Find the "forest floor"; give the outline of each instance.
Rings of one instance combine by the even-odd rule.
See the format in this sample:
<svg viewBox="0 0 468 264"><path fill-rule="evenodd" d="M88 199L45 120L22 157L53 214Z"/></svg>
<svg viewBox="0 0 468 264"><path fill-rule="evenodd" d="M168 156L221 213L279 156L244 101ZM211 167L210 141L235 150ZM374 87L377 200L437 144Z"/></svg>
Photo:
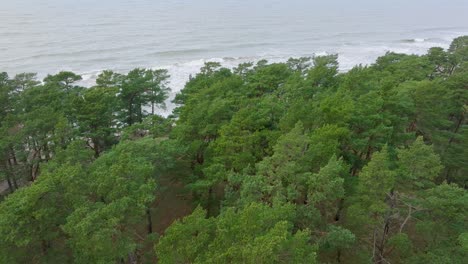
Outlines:
<svg viewBox="0 0 468 264"><path fill-rule="evenodd" d="M163 235L165 230L175 221L189 215L193 211L194 207L193 197L190 193L190 191L185 188L185 184L177 179L172 175L165 175L158 179L158 191L156 195L156 198L151 207L152 230L154 234L158 234L154 238L155 240L149 240L157 243L157 237ZM150 252L143 255L142 258L142 263L158 263L158 259L154 254L154 244L150 242L142 249L142 252ZM139 233L143 236L147 231L146 226L142 225Z"/></svg>
<svg viewBox="0 0 468 264"><path fill-rule="evenodd" d="M189 191L185 188L183 183L169 176L162 176L159 182L160 186L160 191L152 207L153 231L161 235L174 221L190 214L193 210L193 198Z"/></svg>
<svg viewBox="0 0 468 264"><path fill-rule="evenodd" d="M0 196L4 195L5 194L6 194L9 189L9 186L7 181L6 180L4 181L0 181Z"/></svg>

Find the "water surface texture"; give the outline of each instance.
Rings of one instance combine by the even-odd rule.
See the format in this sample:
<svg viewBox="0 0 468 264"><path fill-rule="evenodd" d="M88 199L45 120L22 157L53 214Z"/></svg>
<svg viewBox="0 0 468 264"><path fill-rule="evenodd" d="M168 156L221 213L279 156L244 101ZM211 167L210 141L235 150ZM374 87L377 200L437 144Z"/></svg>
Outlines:
<svg viewBox="0 0 468 264"><path fill-rule="evenodd" d="M198 71L205 61L219 61L228 68L246 61L256 61L264 58L274 62L282 61L292 56L338 53L342 71L360 63L369 63L387 51L422 54L431 46L447 47L454 37L468 34L468 0L437 1L433 0L394 0L390 1L358 0L351 1L339 0L320 1L310 0L184 0L0 0L0 70L13 74L23 72L36 72L40 77L63 70L71 70L83 75L85 83L91 84L96 75L105 68L123 72L136 67L167 68L171 74L171 86L175 92L182 88L189 75Z"/></svg>

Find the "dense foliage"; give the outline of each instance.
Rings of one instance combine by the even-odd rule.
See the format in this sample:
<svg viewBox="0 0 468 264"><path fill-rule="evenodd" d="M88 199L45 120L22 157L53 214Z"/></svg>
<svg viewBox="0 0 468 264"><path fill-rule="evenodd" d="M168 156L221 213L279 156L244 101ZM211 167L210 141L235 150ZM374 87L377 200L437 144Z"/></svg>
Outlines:
<svg viewBox="0 0 468 264"><path fill-rule="evenodd" d="M0 263L387 263L465 263L468 255L468 36L456 38L448 50L433 47L424 56L388 53L369 66L357 66L345 73L339 73L336 55L291 59L284 63L259 62L242 64L233 69L222 68L218 63L207 63L174 99L178 106L170 117L164 118L155 114L168 97L168 71L136 69L124 75L104 70L92 88L79 87L81 77L71 72L49 75L41 83L29 72L11 78L5 73L0 74L0 173L2 197L0 204Z"/></svg>

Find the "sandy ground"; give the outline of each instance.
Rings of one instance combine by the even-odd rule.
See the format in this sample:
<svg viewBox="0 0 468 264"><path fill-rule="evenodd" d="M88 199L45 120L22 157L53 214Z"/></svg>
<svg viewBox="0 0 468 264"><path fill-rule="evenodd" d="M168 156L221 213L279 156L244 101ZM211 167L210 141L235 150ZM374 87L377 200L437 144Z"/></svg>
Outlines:
<svg viewBox="0 0 468 264"><path fill-rule="evenodd" d="M6 180L5 181L1 181L0 184L0 196L5 194L7 193L9 188L8 183Z"/></svg>

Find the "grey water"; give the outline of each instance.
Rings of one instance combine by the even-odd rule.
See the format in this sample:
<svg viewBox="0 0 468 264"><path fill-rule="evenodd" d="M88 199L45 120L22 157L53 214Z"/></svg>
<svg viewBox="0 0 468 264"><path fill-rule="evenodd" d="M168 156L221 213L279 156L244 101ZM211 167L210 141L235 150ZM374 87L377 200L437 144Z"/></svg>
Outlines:
<svg viewBox="0 0 468 264"><path fill-rule="evenodd" d="M368 64L387 51L415 54L425 53L432 46L448 47L454 37L468 34L468 0L462 0L352 0L331 0L325 1L307 0L83 0L0 0L0 71L5 71L12 75L21 72L35 72L40 77L63 70L69 70L81 74L86 82L91 83L101 70L108 69L124 72L136 67L167 68L172 76L171 83L173 94L182 88L189 75L196 73L205 61L217 61L229 68L239 63L266 59L272 62L283 61L290 57L338 54L341 70L345 70L357 64Z"/></svg>

